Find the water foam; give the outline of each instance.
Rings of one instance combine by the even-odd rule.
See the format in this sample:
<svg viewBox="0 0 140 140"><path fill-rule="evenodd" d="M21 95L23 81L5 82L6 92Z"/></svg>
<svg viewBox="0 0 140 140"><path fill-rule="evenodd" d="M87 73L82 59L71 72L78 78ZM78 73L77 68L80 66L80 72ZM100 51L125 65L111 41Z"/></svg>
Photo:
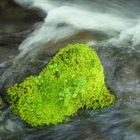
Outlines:
<svg viewBox="0 0 140 140"><path fill-rule="evenodd" d="M61 2L54 0L53 1L47 0L17 0L15 1L19 3L30 8L38 8L44 11L47 15L44 20L44 24L43 22L24 42L19 46L19 50L21 50L20 56L22 56L28 52L36 48L42 46L39 44L46 44L51 41L57 41L73 34L79 31L80 30L85 30L103 32L109 35L113 35L121 32L120 38L130 33L125 32L127 29L133 27L135 24L135 19L129 19L131 18L121 16L114 13L100 12L96 9L94 9L94 6L91 10L90 5L84 6L86 5L79 5L76 3L71 4L67 2ZM63 24L68 25L58 29L58 25L64 25ZM135 40L139 37L137 36L138 37L134 37L134 41ZM119 14L119 9L118 12Z"/></svg>

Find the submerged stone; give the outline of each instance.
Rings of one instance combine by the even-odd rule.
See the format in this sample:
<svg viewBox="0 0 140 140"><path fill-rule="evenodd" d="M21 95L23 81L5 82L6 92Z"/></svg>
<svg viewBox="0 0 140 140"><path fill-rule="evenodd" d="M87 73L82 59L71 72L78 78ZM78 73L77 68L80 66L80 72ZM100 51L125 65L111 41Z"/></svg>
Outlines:
<svg viewBox="0 0 140 140"><path fill-rule="evenodd" d="M61 50L51 59L46 67L42 71L39 75L27 77L24 82L16 84L9 88L7 92L7 99L10 107L16 114L20 116L22 120L33 126L46 125L53 124L57 124L64 121L68 117L72 116L76 113L78 109L82 108L93 109L98 109L112 104L114 100L114 95L111 95L105 84L104 77L104 70L99 58L94 50L84 44L76 44L74 45L69 45Z"/></svg>

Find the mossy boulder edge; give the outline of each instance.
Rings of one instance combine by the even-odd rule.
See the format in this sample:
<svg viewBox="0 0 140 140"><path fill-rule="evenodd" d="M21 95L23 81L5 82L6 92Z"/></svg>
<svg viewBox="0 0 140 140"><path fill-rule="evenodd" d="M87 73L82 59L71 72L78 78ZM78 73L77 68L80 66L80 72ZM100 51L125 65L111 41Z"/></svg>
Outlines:
<svg viewBox="0 0 140 140"><path fill-rule="evenodd" d="M1 96L0 99L0 109L2 107L3 103Z"/></svg>
<svg viewBox="0 0 140 140"><path fill-rule="evenodd" d="M68 117L72 116L76 113L78 109L82 108L93 109L98 109L112 104L114 100L114 95L110 94L105 84L104 77L104 70L99 58L94 50L91 49L88 45L82 44L71 44L64 48L60 49L60 51L50 60L48 64L42 71L39 75L27 77L22 83L17 83L7 90L8 100L9 105L13 112L20 116L22 120L33 126L39 126L44 125L57 124L64 121Z"/></svg>

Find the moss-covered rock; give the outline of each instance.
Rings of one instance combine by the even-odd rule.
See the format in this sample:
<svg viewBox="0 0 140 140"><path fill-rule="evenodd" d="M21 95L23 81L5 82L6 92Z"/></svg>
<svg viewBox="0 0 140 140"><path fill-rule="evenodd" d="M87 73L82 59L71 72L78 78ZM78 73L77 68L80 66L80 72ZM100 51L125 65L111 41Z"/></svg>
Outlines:
<svg viewBox="0 0 140 140"><path fill-rule="evenodd" d="M77 110L81 108L94 109L98 109L107 106L111 105L114 99L114 96L110 94L105 84L104 79L104 74L103 67L95 51L94 51L85 44L76 44L74 45L69 45L65 48L61 49L50 61L48 64L38 76L31 76L27 78L22 83L13 85L8 91L8 101L11 108L15 113L21 117L21 119L25 121L33 126L43 125L56 124L64 121L67 117L71 116L76 113Z"/></svg>
<svg viewBox="0 0 140 140"><path fill-rule="evenodd" d="M2 98L0 96L0 110L2 108L3 104Z"/></svg>

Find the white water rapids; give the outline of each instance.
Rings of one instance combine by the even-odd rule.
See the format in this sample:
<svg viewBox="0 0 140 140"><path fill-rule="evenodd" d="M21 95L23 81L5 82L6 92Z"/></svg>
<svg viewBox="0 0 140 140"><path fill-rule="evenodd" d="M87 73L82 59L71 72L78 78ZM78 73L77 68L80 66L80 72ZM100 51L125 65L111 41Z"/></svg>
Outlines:
<svg viewBox="0 0 140 140"><path fill-rule="evenodd" d="M134 44L139 43L140 41L140 31L139 33L140 25L140 15L136 15L139 11L129 11L132 10L128 8L135 8L131 5L132 4L128 2L128 6L130 5L131 6L127 8L129 9L124 9L124 4L120 1L121 2L117 1L110 2L112 1L106 1L102 2L101 0L97 1L98 0L89 0L85 1L77 0L73 1L65 0L66 1L59 0L61 1L55 0L16 0L16 2L25 6L28 6L28 8L37 8L42 10L46 15L44 22L19 46L19 49L22 51L20 55L21 56L31 50L33 51L36 47L39 47L41 43L45 43L46 44L50 41L57 41L61 39L71 35L79 31L80 30L86 30L102 32L108 35L115 36L115 38L117 34L118 40L116 37L115 40L123 42L131 37L132 40ZM60 25L68 25L61 28L56 28Z"/></svg>

